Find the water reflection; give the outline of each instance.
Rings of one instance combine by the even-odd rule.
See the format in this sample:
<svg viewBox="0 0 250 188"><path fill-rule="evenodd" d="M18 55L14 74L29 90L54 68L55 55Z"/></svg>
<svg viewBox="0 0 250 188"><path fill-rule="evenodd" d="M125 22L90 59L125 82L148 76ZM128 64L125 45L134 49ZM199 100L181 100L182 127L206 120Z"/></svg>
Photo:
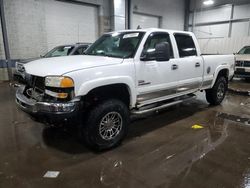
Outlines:
<svg viewBox="0 0 250 188"><path fill-rule="evenodd" d="M122 164L123 165L122 161L114 161L114 162L106 164L102 169L100 173L100 180L101 184L102 184L109 187L112 186L119 185L120 179L122 175L123 168Z"/></svg>
<svg viewBox="0 0 250 188"><path fill-rule="evenodd" d="M250 169L247 169L245 173L243 173L243 178L244 176L243 181L242 187L245 188L250 188Z"/></svg>
<svg viewBox="0 0 250 188"><path fill-rule="evenodd" d="M209 114L215 117L212 122L208 122L205 129L199 130L187 130L184 135L174 138L170 142L163 145L146 154L127 161L122 161L121 159L117 158L107 165L102 168L100 175L100 182L106 186L119 187L120 183L119 179L122 179L121 175L127 170L132 176L145 181L150 187L159 186L168 187L174 179L180 175L184 178L188 175L191 170L194 163L202 159L211 151L223 143L228 136L228 121L220 118L217 113L214 114Z"/></svg>

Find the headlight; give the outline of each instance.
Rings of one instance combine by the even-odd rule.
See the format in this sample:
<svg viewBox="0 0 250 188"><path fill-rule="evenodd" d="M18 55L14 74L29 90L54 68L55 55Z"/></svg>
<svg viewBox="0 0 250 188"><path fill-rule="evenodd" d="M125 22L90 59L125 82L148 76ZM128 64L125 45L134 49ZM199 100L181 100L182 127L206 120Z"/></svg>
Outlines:
<svg viewBox="0 0 250 188"><path fill-rule="evenodd" d="M72 79L68 77L60 76L49 76L45 78L45 86L51 87L64 88L69 88L74 87L74 83Z"/></svg>
<svg viewBox="0 0 250 188"><path fill-rule="evenodd" d="M25 72L25 69L23 64L18 62L17 61L15 67L16 65L16 70L20 72L21 73Z"/></svg>

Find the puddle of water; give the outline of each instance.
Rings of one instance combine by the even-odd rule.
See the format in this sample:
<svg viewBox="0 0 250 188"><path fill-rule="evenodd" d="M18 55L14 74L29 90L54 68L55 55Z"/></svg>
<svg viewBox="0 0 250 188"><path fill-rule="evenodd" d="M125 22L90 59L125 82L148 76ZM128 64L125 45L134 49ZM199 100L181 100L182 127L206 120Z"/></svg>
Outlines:
<svg viewBox="0 0 250 188"><path fill-rule="evenodd" d="M222 113L221 111L218 115L218 117L230 120L235 122L244 124L245 125L250 125L250 118L244 117L240 117L240 116L227 113Z"/></svg>

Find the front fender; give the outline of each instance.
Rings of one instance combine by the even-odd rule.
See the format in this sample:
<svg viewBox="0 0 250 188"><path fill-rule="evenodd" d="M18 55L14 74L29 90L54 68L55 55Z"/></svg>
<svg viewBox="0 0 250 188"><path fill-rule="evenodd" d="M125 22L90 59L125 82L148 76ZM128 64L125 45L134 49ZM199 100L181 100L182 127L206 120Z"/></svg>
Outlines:
<svg viewBox="0 0 250 188"><path fill-rule="evenodd" d="M123 84L127 85L129 93L130 93L130 104L133 108L135 106L136 102L136 98L135 85L132 79L132 78L125 76L113 76L111 77L99 78L85 82L80 86L78 91L76 91L76 95L79 96L84 96L86 95L92 90L99 87L104 86L115 84Z"/></svg>

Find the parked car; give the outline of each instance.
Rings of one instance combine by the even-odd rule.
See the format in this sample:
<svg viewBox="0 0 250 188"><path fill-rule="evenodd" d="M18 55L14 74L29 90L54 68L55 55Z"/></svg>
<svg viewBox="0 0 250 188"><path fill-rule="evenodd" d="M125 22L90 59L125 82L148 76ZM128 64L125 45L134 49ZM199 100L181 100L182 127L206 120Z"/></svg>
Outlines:
<svg viewBox="0 0 250 188"><path fill-rule="evenodd" d="M42 58L46 58L62 56L77 55L82 55L87 48L92 44L90 43L75 43L77 44L69 45L64 45L58 46L54 48L44 55L39 56L41 57L27 59L20 61L16 62L16 68L14 74L14 79L18 81L23 82L24 80L24 69L23 65L29 62Z"/></svg>
<svg viewBox="0 0 250 188"><path fill-rule="evenodd" d="M189 32L155 29L146 29L144 30L128 30L108 33L102 36L85 51L86 56L78 56L49 58L37 60L24 65L25 73L27 82L25 86L19 87L16 92L16 101L18 106L27 113L43 118L47 121L71 121L71 118L81 119L80 131L88 145L99 150L111 148L121 143L126 134L131 114L142 114L172 106L195 97L194 92L205 90L207 101L212 105L218 105L224 100L228 85L228 81L234 74L234 55L202 55L196 38L193 33Z"/></svg>
<svg viewBox="0 0 250 188"><path fill-rule="evenodd" d="M244 78L248 80L250 80L250 46L245 46L237 53L235 57L236 57L235 70L235 77Z"/></svg>

